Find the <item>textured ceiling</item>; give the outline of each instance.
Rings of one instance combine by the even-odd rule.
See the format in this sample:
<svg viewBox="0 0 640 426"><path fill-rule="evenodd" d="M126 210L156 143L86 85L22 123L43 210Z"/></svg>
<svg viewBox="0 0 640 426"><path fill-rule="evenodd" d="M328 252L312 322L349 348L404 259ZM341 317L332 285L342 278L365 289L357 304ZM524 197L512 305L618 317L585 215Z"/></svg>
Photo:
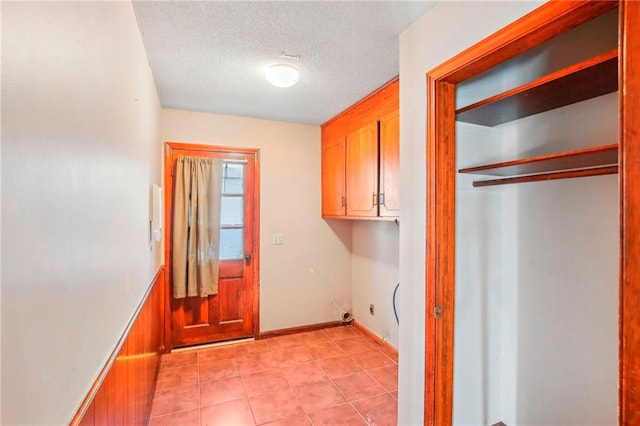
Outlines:
<svg viewBox="0 0 640 426"><path fill-rule="evenodd" d="M167 107L301 123L321 124L398 74L398 35L433 6L435 2L339 2L317 1L279 2L229 2L225 1L199 2L134 2L134 8L162 105ZM301 77L297 85L286 89L273 88L264 78L264 71L269 65L279 62L290 63L300 69ZM280 59L280 52L300 56L299 61Z"/></svg>

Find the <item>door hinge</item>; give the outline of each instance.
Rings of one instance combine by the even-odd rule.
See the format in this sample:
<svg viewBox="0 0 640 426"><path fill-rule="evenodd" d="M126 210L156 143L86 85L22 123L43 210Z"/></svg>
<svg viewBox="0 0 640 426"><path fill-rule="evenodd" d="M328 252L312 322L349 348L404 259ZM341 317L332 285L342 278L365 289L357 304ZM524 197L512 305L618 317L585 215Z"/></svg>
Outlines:
<svg viewBox="0 0 640 426"><path fill-rule="evenodd" d="M378 204L380 205L384 205L385 203L385 195L384 193L380 193L378 196Z"/></svg>
<svg viewBox="0 0 640 426"><path fill-rule="evenodd" d="M443 308L440 306L436 306L434 309L434 317L437 319L442 318L443 312Z"/></svg>

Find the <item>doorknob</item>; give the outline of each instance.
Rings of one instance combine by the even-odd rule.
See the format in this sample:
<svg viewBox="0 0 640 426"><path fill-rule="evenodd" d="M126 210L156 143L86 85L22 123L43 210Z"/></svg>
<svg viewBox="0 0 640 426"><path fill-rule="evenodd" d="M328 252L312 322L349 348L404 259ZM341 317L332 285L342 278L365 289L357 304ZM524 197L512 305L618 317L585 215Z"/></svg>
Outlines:
<svg viewBox="0 0 640 426"><path fill-rule="evenodd" d="M250 253L247 253L244 258L247 264L249 264L251 260L252 257Z"/></svg>

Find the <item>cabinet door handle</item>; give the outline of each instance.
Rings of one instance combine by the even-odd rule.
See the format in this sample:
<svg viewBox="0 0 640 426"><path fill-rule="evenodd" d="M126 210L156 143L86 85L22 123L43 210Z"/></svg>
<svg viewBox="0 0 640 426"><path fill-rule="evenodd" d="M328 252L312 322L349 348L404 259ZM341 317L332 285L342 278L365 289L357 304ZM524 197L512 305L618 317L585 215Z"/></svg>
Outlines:
<svg viewBox="0 0 640 426"><path fill-rule="evenodd" d="M382 206L383 205L385 205L385 195L384 193L380 193L378 197L378 204Z"/></svg>
<svg viewBox="0 0 640 426"><path fill-rule="evenodd" d="M372 196L372 205L375 206L376 206L377 200L377 194L373 193Z"/></svg>
<svg viewBox="0 0 640 426"><path fill-rule="evenodd" d="M345 203L346 199L345 201L345 196L341 196L341 207L345 207L346 201Z"/></svg>

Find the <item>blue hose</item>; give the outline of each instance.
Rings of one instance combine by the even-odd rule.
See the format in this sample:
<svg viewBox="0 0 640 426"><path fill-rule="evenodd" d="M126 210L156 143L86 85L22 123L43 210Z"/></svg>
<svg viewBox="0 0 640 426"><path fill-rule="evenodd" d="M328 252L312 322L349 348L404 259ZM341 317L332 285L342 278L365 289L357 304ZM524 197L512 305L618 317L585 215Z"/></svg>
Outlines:
<svg viewBox="0 0 640 426"><path fill-rule="evenodd" d="M394 289L393 294L393 309L397 324L399 325L399 319L397 310L396 305L396 295L399 288L400 283L397 283Z"/></svg>

